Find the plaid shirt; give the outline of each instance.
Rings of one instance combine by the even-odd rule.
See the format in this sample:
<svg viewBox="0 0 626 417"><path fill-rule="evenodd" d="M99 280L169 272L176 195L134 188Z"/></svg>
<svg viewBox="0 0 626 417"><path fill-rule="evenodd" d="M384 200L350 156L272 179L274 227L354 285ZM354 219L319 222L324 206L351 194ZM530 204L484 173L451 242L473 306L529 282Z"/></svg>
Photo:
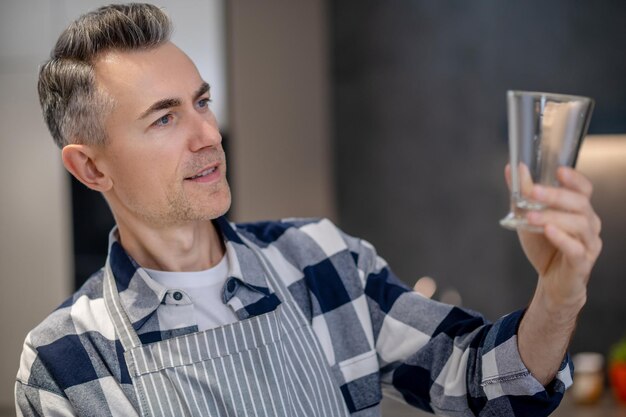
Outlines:
<svg viewBox="0 0 626 417"><path fill-rule="evenodd" d="M327 220L290 220L235 225L220 217L215 222L223 236L229 260L229 276L223 288L223 299L242 320L274 310L280 301L266 281L265 272L252 252L241 239L242 235L259 246L288 288L314 330L335 380L352 415L379 416L382 391L419 408L442 415L463 416L546 416L559 404L565 390L572 382L570 361L566 359L553 382L546 389L531 375L521 360L517 346L516 333L523 311L515 312L490 324L474 312L432 301L412 291L395 277L370 244L345 234ZM122 350L102 298L103 271L100 271L27 336L16 381L16 404L19 415L136 415L138 406ZM108 261L114 274L122 303L142 342L149 343L197 331L191 300L151 280L116 241L114 230L111 234Z"/></svg>

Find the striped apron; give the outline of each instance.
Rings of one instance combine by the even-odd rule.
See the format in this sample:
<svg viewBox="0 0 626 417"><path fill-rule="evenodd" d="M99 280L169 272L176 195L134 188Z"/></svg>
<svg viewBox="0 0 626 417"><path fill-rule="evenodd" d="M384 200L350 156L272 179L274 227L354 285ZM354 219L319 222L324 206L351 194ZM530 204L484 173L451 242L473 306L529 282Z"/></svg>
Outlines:
<svg viewBox="0 0 626 417"><path fill-rule="evenodd" d="M281 302L274 311L220 327L172 338L159 342L142 345L121 304L113 275L107 261L104 286L104 301L121 343L142 416L217 416L224 417L245 416L288 417L301 416L336 417L349 415L345 402L330 374L329 367L313 331L282 281L277 277L276 272L259 250L249 243L251 248L263 266L270 282Z"/></svg>

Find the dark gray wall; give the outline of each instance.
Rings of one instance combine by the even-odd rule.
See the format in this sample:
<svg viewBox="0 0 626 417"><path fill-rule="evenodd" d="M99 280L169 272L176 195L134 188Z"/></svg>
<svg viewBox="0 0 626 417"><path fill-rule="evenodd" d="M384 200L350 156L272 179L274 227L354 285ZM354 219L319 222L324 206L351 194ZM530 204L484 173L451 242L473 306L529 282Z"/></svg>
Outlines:
<svg viewBox="0 0 626 417"><path fill-rule="evenodd" d="M537 279L522 253L515 234L499 227L498 221L508 210L508 194L502 177L507 155L505 91L512 88L589 95L597 100L590 133L626 133L626 1L527 1L523 2L398 0L386 1L337 0L330 5L334 124L339 222L345 230L371 240L401 278L411 284L422 275L434 276L440 288L455 287L463 296L465 306L482 311L491 319L527 304ZM624 233L616 234L615 229L624 231L622 217L613 210L611 217L605 219L605 243L611 247L594 276L588 307L580 322L573 350L603 350L626 331L624 294L604 288L625 288Z"/></svg>

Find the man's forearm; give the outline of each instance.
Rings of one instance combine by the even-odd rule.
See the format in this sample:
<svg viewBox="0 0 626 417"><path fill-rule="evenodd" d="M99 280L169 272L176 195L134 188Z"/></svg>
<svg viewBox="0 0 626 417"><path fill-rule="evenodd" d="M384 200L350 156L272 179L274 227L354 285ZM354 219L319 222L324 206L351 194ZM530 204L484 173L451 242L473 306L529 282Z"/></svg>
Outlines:
<svg viewBox="0 0 626 417"><path fill-rule="evenodd" d="M518 332L518 346L523 362L534 377L545 386L553 380L563 360L574 331L578 315L587 298L582 295L578 299L565 301L555 301L548 296L540 284L520 324Z"/></svg>

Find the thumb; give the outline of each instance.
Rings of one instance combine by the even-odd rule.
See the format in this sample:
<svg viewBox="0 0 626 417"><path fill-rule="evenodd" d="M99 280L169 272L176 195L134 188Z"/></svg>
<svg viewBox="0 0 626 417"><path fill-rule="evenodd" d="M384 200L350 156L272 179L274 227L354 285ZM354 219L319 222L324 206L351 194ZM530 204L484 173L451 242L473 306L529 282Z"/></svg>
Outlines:
<svg viewBox="0 0 626 417"><path fill-rule="evenodd" d="M509 191L519 190L523 196L528 197L531 195L533 184L532 178L529 170L526 164L522 163L519 163L516 175L517 179L519 183L515 185L513 183L514 172L512 172L511 165L507 164L505 168L505 178Z"/></svg>

